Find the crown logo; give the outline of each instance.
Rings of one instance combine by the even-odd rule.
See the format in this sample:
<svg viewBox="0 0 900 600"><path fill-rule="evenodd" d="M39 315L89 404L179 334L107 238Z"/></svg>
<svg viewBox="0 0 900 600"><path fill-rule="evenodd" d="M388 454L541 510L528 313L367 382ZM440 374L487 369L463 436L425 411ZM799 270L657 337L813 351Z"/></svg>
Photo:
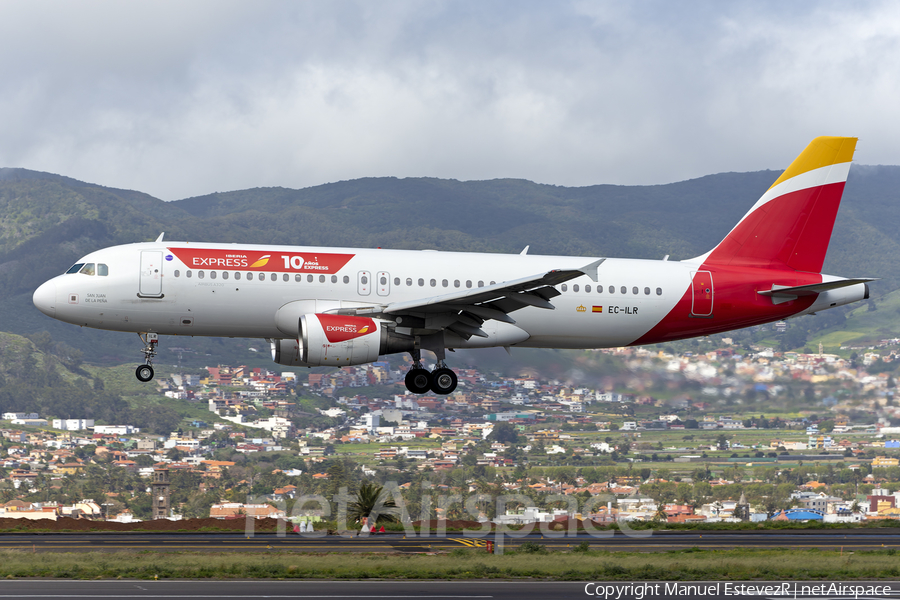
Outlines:
<svg viewBox="0 0 900 600"><path fill-rule="evenodd" d="M576 308L576 311L582 313L587 311L586 307L582 305L581 305Z"/></svg>

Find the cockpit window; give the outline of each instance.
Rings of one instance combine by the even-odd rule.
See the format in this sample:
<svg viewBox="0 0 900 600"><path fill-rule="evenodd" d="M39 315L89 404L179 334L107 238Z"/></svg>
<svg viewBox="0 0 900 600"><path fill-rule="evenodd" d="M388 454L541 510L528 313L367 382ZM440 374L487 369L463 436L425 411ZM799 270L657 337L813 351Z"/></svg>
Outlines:
<svg viewBox="0 0 900 600"><path fill-rule="evenodd" d="M109 272L108 266L106 264L98 263L97 266L97 275L100 276L108 276Z"/></svg>
<svg viewBox="0 0 900 600"><path fill-rule="evenodd" d="M70 267L70 269L66 271L66 274L71 274L78 273L80 270L84 265L84 263L78 263Z"/></svg>
<svg viewBox="0 0 900 600"><path fill-rule="evenodd" d="M79 272L79 273L92 276L95 275L95 263L86 263Z"/></svg>

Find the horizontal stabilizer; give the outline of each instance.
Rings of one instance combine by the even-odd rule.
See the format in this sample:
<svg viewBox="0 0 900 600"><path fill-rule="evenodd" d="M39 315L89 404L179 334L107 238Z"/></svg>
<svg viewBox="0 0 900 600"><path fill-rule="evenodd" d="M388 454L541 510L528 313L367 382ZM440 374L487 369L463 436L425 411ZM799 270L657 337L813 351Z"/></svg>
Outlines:
<svg viewBox="0 0 900 600"><path fill-rule="evenodd" d="M760 295L771 297L774 304L796 299L800 297L816 295L823 292L859 284L863 284L877 280L879 278L855 278L851 279L842 279L814 284L798 286L785 286L773 284L771 290L764 290L756 292Z"/></svg>

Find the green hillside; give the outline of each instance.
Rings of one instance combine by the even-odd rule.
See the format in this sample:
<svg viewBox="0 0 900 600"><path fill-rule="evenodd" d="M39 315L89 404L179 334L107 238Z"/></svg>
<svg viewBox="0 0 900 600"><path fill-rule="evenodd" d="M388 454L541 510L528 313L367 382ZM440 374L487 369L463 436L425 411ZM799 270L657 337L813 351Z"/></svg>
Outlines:
<svg viewBox="0 0 900 600"><path fill-rule="evenodd" d="M132 367L93 367L83 365L80 351L54 341L45 333L28 338L0 331L0 412L37 412L44 416L60 418L89 418L105 424L129 423L155 433L166 433L179 426L183 418L191 416L197 409L185 402L171 400L159 394L155 386L137 386L132 374Z"/></svg>
<svg viewBox="0 0 900 600"><path fill-rule="evenodd" d="M424 178L372 178L340 182L304 189L262 188L214 194L167 203L140 192L109 188L50 174L17 169L0 169L0 330L27 335L47 330L54 339L84 352L84 361L106 365L139 359L137 336L80 329L48 319L31 306L31 292L42 282L66 269L82 254L109 245L152 240L165 230L168 239L312 245L516 252L530 244L532 254L560 254L684 259L703 253L716 244L778 176L777 172L725 173L667 185L566 187L542 185L522 180L461 181ZM893 259L900 249L897 233L900 229L900 167L856 166L852 169L824 270L837 275L882 277L871 289L876 305L892 302L881 298L900 287L900 267ZM219 362L266 362L265 346L258 340L181 339L162 345L161 362L201 365ZM889 319L883 325L854 324L869 312L854 310L846 323L815 322L803 335L838 335L827 330L837 325L869 337L891 328Z"/></svg>

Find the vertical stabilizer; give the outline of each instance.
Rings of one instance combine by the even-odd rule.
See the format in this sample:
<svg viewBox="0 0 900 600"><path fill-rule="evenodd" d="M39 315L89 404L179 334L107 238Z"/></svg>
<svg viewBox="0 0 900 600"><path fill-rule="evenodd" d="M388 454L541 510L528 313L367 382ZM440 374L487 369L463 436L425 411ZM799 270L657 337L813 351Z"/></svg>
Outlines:
<svg viewBox="0 0 900 600"><path fill-rule="evenodd" d="M845 137L817 137L810 143L716 248L697 260L709 265L762 267L820 273L822 267L842 195L846 182L857 139Z"/></svg>

